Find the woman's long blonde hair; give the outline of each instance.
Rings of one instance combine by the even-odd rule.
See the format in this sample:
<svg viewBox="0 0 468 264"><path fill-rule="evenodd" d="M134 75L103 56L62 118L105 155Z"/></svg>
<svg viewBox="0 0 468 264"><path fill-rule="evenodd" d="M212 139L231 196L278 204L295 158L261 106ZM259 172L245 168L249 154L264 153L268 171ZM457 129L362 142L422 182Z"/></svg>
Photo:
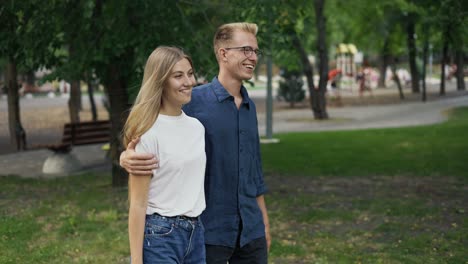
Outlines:
<svg viewBox="0 0 468 264"><path fill-rule="evenodd" d="M132 139L139 137L149 130L156 120L159 113L162 101L162 96L165 84L168 79L175 64L184 58L188 60L193 68L192 59L180 49L175 47L159 46L152 52L147 61L145 66L143 79L141 87L123 129L123 141L125 148Z"/></svg>

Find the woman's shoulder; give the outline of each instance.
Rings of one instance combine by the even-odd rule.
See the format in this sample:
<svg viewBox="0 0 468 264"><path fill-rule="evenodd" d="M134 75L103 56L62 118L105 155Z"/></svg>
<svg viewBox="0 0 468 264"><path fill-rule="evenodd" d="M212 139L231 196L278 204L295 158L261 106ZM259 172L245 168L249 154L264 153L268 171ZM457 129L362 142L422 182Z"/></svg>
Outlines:
<svg viewBox="0 0 468 264"><path fill-rule="evenodd" d="M150 141L154 141L154 139L156 139L158 135L158 130L157 128L158 124L157 119L150 128L140 136L140 141L146 141L144 142Z"/></svg>
<svg viewBox="0 0 468 264"><path fill-rule="evenodd" d="M204 131L204 127L201 122L197 119L193 117L186 115L185 116L185 117L187 121L190 125L191 126L196 129L200 129Z"/></svg>

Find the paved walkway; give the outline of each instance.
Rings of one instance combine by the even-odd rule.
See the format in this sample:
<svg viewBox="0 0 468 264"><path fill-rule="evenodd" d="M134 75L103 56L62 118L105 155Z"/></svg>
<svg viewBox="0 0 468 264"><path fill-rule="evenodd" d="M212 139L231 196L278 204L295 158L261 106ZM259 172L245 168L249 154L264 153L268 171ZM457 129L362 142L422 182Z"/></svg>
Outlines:
<svg viewBox="0 0 468 264"><path fill-rule="evenodd" d="M417 102L392 105L366 106L359 106L336 108L328 108L331 119L326 121L315 121L310 109L283 110L274 112L273 117L273 133L279 133L299 131L316 131L345 130L424 125L446 121L445 111L455 107L468 106L468 93L464 92L458 96L449 98L430 101L425 103ZM42 172L43 163L52 153L46 149L0 155L0 166L2 170L1 175L18 175L22 177L33 177L48 178ZM109 171L110 163L100 145L73 147L72 153L82 164L81 172L88 170L99 171ZM266 128L265 121L265 113L258 113L260 135L265 135ZM251 97L264 97L264 95L253 92Z"/></svg>
<svg viewBox="0 0 468 264"><path fill-rule="evenodd" d="M460 97L456 97L423 103L419 102L399 104L397 105L372 106L347 107L339 108L329 108L328 113L331 120L323 121L318 121L313 119L313 115L310 109L306 109L282 111L273 113L273 133L278 133L302 131L319 131L342 130L348 130L374 128L384 128L423 125L432 124L442 122L447 119L446 110L457 107L464 106L468 106L468 94ZM266 134L265 114L262 113L258 115L259 123L259 131L262 136Z"/></svg>

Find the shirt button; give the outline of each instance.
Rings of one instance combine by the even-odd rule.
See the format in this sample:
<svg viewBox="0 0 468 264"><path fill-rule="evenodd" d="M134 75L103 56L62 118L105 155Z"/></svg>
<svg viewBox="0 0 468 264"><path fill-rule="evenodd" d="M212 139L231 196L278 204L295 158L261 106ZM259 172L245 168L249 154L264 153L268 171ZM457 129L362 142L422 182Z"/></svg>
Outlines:
<svg viewBox="0 0 468 264"><path fill-rule="evenodd" d="M242 173L243 172L243 168L240 168L240 172Z"/></svg>
<svg viewBox="0 0 468 264"><path fill-rule="evenodd" d="M241 154L243 151L243 149L241 147L240 150Z"/></svg>
<svg viewBox="0 0 468 264"><path fill-rule="evenodd" d="M244 134L244 130L240 130L240 134Z"/></svg>

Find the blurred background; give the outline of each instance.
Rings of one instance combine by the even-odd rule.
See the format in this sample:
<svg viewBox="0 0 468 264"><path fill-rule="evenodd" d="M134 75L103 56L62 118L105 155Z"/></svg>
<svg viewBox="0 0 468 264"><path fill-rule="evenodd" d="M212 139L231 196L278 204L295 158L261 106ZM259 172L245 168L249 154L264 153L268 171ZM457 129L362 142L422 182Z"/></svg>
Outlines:
<svg viewBox="0 0 468 264"><path fill-rule="evenodd" d="M145 62L150 53L159 45L171 45L181 47L193 57L198 84L210 81L218 71L212 45L212 38L217 27L226 22L245 21L257 23L259 46L263 53L255 71L255 76L247 85L253 96L257 95L260 112L274 99L274 109L299 107L310 108L310 116L318 120L326 120L330 118L326 107L339 107L348 104L386 103L381 99L365 99L377 94L392 94L391 100L414 99L424 101L434 95L443 96L451 91L465 91L465 85L468 30L467 23L467 2L458 0L358 0L350 1L338 0L252 1L238 0L188 1L108 0L23 1L5 0L0 3L0 118L0 153L4 154L29 149L40 144L54 143L60 140L64 124L95 120L110 120L112 125L110 149L110 156L115 162L122 148L120 133L128 111L138 91Z"/></svg>

